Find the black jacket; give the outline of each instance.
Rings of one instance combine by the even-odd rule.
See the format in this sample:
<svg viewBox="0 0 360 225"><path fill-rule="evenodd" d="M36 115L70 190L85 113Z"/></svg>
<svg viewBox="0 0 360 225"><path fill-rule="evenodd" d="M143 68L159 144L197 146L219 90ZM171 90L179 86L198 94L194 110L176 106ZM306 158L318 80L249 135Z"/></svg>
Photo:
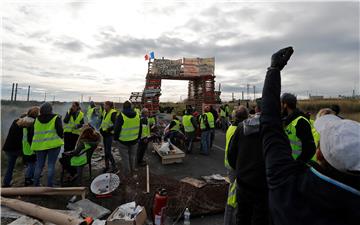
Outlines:
<svg viewBox="0 0 360 225"><path fill-rule="evenodd" d="M63 138L63 128L61 118L62 117L56 114L43 114L45 115L40 115L36 118L42 123L47 123L56 116L59 116L56 119L55 123L55 127L57 134L60 138Z"/></svg>
<svg viewBox="0 0 360 225"><path fill-rule="evenodd" d="M124 125L124 120L122 114L120 113L116 121L114 128L114 140L116 140L125 145L135 145L141 137L142 127L140 122L139 126L140 128L139 130L138 139L137 139L133 141L120 141L119 139L122 127L123 123ZM123 113L129 118L135 118L135 117L137 114L134 110L130 109L126 109L128 110L123 110L122 113Z"/></svg>
<svg viewBox="0 0 360 225"><path fill-rule="evenodd" d="M265 165L262 152L262 147L260 135L260 127L259 114L253 118L250 118L240 123L239 124L231 140L229 145L228 156L228 161L231 167L236 169L236 177L239 189L243 189L247 193L252 193L259 196L266 197L267 193L267 186L265 172Z"/></svg>
<svg viewBox="0 0 360 225"><path fill-rule="evenodd" d="M273 221L275 225L358 225L360 220L360 177L353 177L340 180L330 171L323 171L316 167L309 167L303 162L292 158L290 144L288 138L283 129L280 112L280 93L281 85L280 70L272 69L267 72L262 95L261 133L263 144L263 150L265 158L266 172L269 190L269 203Z"/></svg>
<svg viewBox="0 0 360 225"><path fill-rule="evenodd" d="M314 155L316 150L316 146L313 137L310 124L304 119L300 118L302 119L299 119L295 128L296 128L296 135L300 140L302 144L302 150L297 160L301 160L304 162L308 162L313 156ZM296 108L293 113L288 116L284 119L284 125L285 127L298 117L301 116L306 117L303 112L302 112Z"/></svg>
<svg viewBox="0 0 360 225"><path fill-rule="evenodd" d="M8 153L9 154L17 156L21 156L23 154L22 150L22 146L23 130L18 124L17 126L17 121L20 119L15 119L17 120L14 120L9 129L8 134L3 146L2 150Z"/></svg>

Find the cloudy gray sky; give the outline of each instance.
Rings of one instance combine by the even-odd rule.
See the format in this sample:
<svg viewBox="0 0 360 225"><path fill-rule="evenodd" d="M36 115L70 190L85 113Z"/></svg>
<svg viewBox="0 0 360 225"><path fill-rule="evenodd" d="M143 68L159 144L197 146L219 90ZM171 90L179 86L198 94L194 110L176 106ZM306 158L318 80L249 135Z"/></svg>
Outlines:
<svg viewBox="0 0 360 225"><path fill-rule="evenodd" d="M229 100L233 91L236 98L241 97L241 91L246 91L246 84L255 85L260 96L266 69L269 65L271 54L280 48L292 45L296 51L283 72L283 90L302 96L309 94L330 96L351 95L354 88L359 94L359 2L284 2L262 3L205 1L197 2L189 1L179 2L143 1L139 2L129 1L125 4L120 1L39 1L30 4L23 2L5 2L1 4L2 26L2 99L10 99L12 82L19 83L19 99L25 99L28 84L32 87L31 99L43 100L45 91L48 99L67 100L79 100L82 93L85 101L91 96L93 100L102 101L108 99L115 101L127 99L131 91L142 91L148 66L143 56L150 51L155 51L155 57L161 58L178 59L184 57L215 57L216 63L215 67L216 81L222 85L223 99ZM187 96L187 81L163 81L161 101L176 101Z"/></svg>

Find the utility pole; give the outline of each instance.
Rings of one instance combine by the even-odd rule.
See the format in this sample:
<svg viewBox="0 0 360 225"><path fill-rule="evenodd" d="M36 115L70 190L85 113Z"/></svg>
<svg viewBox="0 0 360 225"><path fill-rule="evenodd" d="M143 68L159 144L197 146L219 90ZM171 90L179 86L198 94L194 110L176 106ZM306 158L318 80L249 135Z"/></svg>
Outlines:
<svg viewBox="0 0 360 225"><path fill-rule="evenodd" d="M221 89L221 83L219 83L218 90L220 93Z"/></svg>
<svg viewBox="0 0 360 225"><path fill-rule="evenodd" d="M18 83L16 83L15 88L15 93L14 100L16 103L17 95Z"/></svg>
<svg viewBox="0 0 360 225"><path fill-rule="evenodd" d="M44 102L46 102L46 90L44 93Z"/></svg>
<svg viewBox="0 0 360 225"><path fill-rule="evenodd" d="M83 94L81 94L81 102L80 103L84 102L83 101Z"/></svg>
<svg viewBox="0 0 360 225"><path fill-rule="evenodd" d="M30 84L28 87L27 100L28 101L29 101L30 91Z"/></svg>
<svg viewBox="0 0 360 225"><path fill-rule="evenodd" d="M14 85L16 84L12 83L12 88L11 97L11 101L13 101L14 89Z"/></svg>
<svg viewBox="0 0 360 225"><path fill-rule="evenodd" d="M244 100L244 91L242 91L242 100Z"/></svg>
<svg viewBox="0 0 360 225"><path fill-rule="evenodd" d="M256 98L255 94L256 92L256 88L254 84L253 88L254 96L254 101Z"/></svg>
<svg viewBox="0 0 360 225"><path fill-rule="evenodd" d="M250 85L248 83L247 86L247 99L249 100L250 99L249 90Z"/></svg>
<svg viewBox="0 0 360 225"><path fill-rule="evenodd" d="M234 103L234 93L232 91L232 100Z"/></svg>

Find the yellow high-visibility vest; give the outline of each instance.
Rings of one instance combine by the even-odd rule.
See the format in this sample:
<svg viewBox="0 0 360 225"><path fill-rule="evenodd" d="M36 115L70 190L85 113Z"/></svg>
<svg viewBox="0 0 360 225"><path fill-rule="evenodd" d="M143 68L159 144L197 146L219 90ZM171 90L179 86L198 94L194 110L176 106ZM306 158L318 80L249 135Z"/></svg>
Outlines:
<svg viewBox="0 0 360 225"><path fill-rule="evenodd" d="M171 120L176 123L175 124L170 130L173 131L180 131L180 121L176 119Z"/></svg>
<svg viewBox="0 0 360 225"><path fill-rule="evenodd" d="M140 128L140 119L139 114L135 114L137 115L133 118L128 118L124 113L120 113L122 114L124 123L123 123L119 138L120 141L133 141L137 139L138 137L139 132Z"/></svg>
<svg viewBox="0 0 360 225"><path fill-rule="evenodd" d="M64 124L64 132L67 132L79 135L80 133L80 128L76 128L77 125L80 125L81 120L84 118L84 113L81 111L80 110L75 120L74 121L73 116L70 115L70 118L68 122ZM68 112L69 114L71 113L69 112Z"/></svg>
<svg viewBox="0 0 360 225"><path fill-rule="evenodd" d="M296 126L299 120L302 119L303 119L308 122L310 126L312 126L311 125L307 118L306 118L302 116L299 116L286 126L285 131L289 139L292 151L292 155L294 159L298 158L301 153L302 149L302 144L301 140L297 137L296 132ZM315 153L312 158L312 160L316 160L316 158Z"/></svg>
<svg viewBox="0 0 360 225"><path fill-rule="evenodd" d="M58 116L56 115L47 123L42 123L37 119L35 119L34 128L34 134L31 146L31 150L33 151L37 151L46 150L59 147L63 145L64 143L62 139L58 135L55 127L55 123Z"/></svg>
<svg viewBox="0 0 360 225"><path fill-rule="evenodd" d="M191 132L195 131L195 127L193 125L191 121L193 117L192 115L184 115L182 119L182 123L184 127L185 132Z"/></svg>
<svg viewBox="0 0 360 225"><path fill-rule="evenodd" d="M236 130L237 126L232 125L230 126L229 126L226 132L226 141L225 152L224 163L226 168L231 169L235 169L230 167L227 156L228 154L228 149L230 141Z"/></svg>
<svg viewBox="0 0 360 225"><path fill-rule="evenodd" d="M111 109L107 114L105 110L104 113L101 125L100 124L100 129L104 131L107 131L110 127L114 125L111 119L113 113L116 113L116 110L115 109ZM113 131L112 132L113 134Z"/></svg>

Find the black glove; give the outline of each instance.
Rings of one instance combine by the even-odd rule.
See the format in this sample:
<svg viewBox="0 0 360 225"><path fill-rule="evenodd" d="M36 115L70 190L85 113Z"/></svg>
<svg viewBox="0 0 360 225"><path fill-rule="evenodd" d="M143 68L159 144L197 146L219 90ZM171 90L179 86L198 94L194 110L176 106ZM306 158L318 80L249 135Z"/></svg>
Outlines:
<svg viewBox="0 0 360 225"><path fill-rule="evenodd" d="M286 47L288 48L284 48L273 54L271 60L271 67L268 69L277 69L281 71L284 68L294 51L292 47Z"/></svg>

